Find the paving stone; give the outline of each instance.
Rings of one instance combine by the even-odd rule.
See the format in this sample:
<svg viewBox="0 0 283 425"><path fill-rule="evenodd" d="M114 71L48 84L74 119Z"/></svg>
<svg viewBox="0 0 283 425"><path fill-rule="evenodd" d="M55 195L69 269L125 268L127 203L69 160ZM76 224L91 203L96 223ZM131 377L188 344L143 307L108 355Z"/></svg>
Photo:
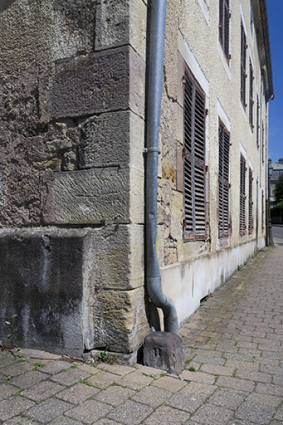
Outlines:
<svg viewBox="0 0 283 425"><path fill-rule="evenodd" d="M65 415L73 419L84 422L88 424L92 424L99 419L107 415L109 411L113 409L112 407L106 404L99 402L95 400L87 400L76 407L66 412Z"/></svg>
<svg viewBox="0 0 283 425"><path fill-rule="evenodd" d="M186 386L184 387L184 391L188 392L188 393L200 396L205 396L207 397L211 395L217 388L216 386L212 385L203 384L195 382L191 382Z"/></svg>
<svg viewBox="0 0 283 425"><path fill-rule="evenodd" d="M252 423L248 421L236 419L232 419L227 425L260 425L258 424ZM273 425L273 423L271 424Z"/></svg>
<svg viewBox="0 0 283 425"><path fill-rule="evenodd" d="M16 363L16 359L12 356L12 354L6 351L0 351L0 370L9 366L12 364Z"/></svg>
<svg viewBox="0 0 283 425"><path fill-rule="evenodd" d="M49 363L40 369L41 371L49 374L56 374L62 371L62 370L69 369L71 366L71 364L64 361L61 361L57 360L59 361L54 361Z"/></svg>
<svg viewBox="0 0 283 425"><path fill-rule="evenodd" d="M185 370L180 374L180 378L185 380L187 381L191 381L203 383L208 384L214 384L215 380L215 377L211 375L205 373L197 372L193 372L186 370Z"/></svg>
<svg viewBox="0 0 283 425"><path fill-rule="evenodd" d="M94 375L98 373L101 370L96 367L90 364L81 363L79 364L78 365L78 369L79 369L90 374L90 375Z"/></svg>
<svg viewBox="0 0 283 425"><path fill-rule="evenodd" d="M21 395L25 397L29 398L37 402L42 401L52 396L61 391L64 387L55 383L48 381L43 381L36 385L35 385L29 389L22 391Z"/></svg>
<svg viewBox="0 0 283 425"><path fill-rule="evenodd" d="M114 385L115 386L110 386L106 389L100 392L96 395L95 399L105 403L113 405L113 406L117 406L124 402L128 399L135 394L136 394L135 391L128 388L125 388L120 386Z"/></svg>
<svg viewBox="0 0 283 425"><path fill-rule="evenodd" d="M47 379L47 375L38 371L31 371L18 376L17 376L11 379L10 383L19 387L28 388L36 384L37 383Z"/></svg>
<svg viewBox="0 0 283 425"><path fill-rule="evenodd" d="M63 385L69 386L81 380L87 379L90 375L90 374L79 369L69 369L65 372L62 372L56 375L53 375L51 379L56 382L60 383Z"/></svg>
<svg viewBox="0 0 283 425"><path fill-rule="evenodd" d="M25 412L26 415L27 408L28 409L35 405L35 403L22 397L11 397L7 399L0 401L0 417L2 421L12 418L12 417L24 412Z"/></svg>
<svg viewBox="0 0 283 425"><path fill-rule="evenodd" d="M105 364L101 365L103 364L99 365L98 364L97 368L102 370L105 371L122 376L124 376L132 372L135 372L136 370L135 368L131 367L116 365ZM142 367L138 370L142 370L140 371L143 372ZM155 371L156 373L158 372L156 371ZM153 372L148 372L151 373Z"/></svg>
<svg viewBox="0 0 283 425"><path fill-rule="evenodd" d="M108 414L109 418L127 425L133 425L138 424L154 411L151 407L131 401L127 401L123 405L118 407Z"/></svg>
<svg viewBox="0 0 283 425"><path fill-rule="evenodd" d="M280 376L274 376L273 381L274 384L279 385L282 387L283 387L283 377L282 375Z"/></svg>
<svg viewBox="0 0 283 425"><path fill-rule="evenodd" d="M184 424L189 418L191 414L171 408L167 406L162 406L157 409L144 423L146 425L154 425L158 424L167 425L180 425Z"/></svg>
<svg viewBox="0 0 283 425"><path fill-rule="evenodd" d="M225 359L216 357L209 357L197 355L197 356L193 358L193 362L199 363L212 364L223 366L225 362Z"/></svg>
<svg viewBox="0 0 283 425"><path fill-rule="evenodd" d="M246 400L247 402L260 404L272 407L278 407L282 400L282 397L272 396L270 395L257 393L253 392L248 396Z"/></svg>
<svg viewBox="0 0 283 425"><path fill-rule="evenodd" d="M17 390L16 388L8 384L1 384L0 387L0 400L2 400L9 397L10 395L14 394Z"/></svg>
<svg viewBox="0 0 283 425"><path fill-rule="evenodd" d="M151 385L171 392L174 393L178 391L187 385L187 383L186 382L179 379L174 378L169 376L165 376L155 381L153 381Z"/></svg>
<svg viewBox="0 0 283 425"><path fill-rule="evenodd" d="M275 408L255 403L245 402L239 408L235 413L235 416L240 419L242 419L259 424L264 425L269 423L275 411Z"/></svg>
<svg viewBox="0 0 283 425"><path fill-rule="evenodd" d="M231 368L229 367L233 367L244 373L255 372L259 371L259 364L257 363L247 362L243 361L231 360L227 360L225 366Z"/></svg>
<svg viewBox="0 0 283 425"><path fill-rule="evenodd" d="M267 383L271 383L272 379L272 377L271 375L259 372L249 372L238 370L235 377L253 381Z"/></svg>
<svg viewBox="0 0 283 425"><path fill-rule="evenodd" d="M50 421L54 419L73 407L73 405L60 400L53 398L49 398L51 399L46 400L39 404L29 409L25 414L29 417L34 419L37 421L45 423Z"/></svg>
<svg viewBox="0 0 283 425"><path fill-rule="evenodd" d="M103 389L116 382L120 381L122 379L118 375L107 372L101 371L100 372L90 377L87 381L92 385L98 388Z"/></svg>
<svg viewBox="0 0 283 425"><path fill-rule="evenodd" d="M254 387L254 383L251 381L246 381L242 379L226 377L221 376L217 381L217 385L221 387L225 387L237 390L248 391L253 391Z"/></svg>
<svg viewBox="0 0 283 425"><path fill-rule="evenodd" d="M206 405L201 406L195 414L194 413L193 419L194 421L199 422L204 425L226 425L230 418L232 417L233 413L232 411L221 407L206 404Z"/></svg>
<svg viewBox="0 0 283 425"><path fill-rule="evenodd" d="M36 425L40 423L34 421L27 418L25 418L21 416L17 416L17 417L11 419L7 421L3 422L3 425Z"/></svg>
<svg viewBox="0 0 283 425"><path fill-rule="evenodd" d="M135 372L128 374L122 378L118 381L119 385L125 386L135 390L139 390L152 383L153 382L157 382L152 378L143 374L139 371L135 371Z"/></svg>
<svg viewBox="0 0 283 425"><path fill-rule="evenodd" d="M163 403L168 402L169 399L172 395L172 393L168 391L155 387L151 386L147 386L140 391L133 397L131 397L133 401L134 400L141 403L146 404L154 408L155 408L162 404Z"/></svg>
<svg viewBox="0 0 283 425"><path fill-rule="evenodd" d="M229 367L214 365L207 364L203 364L200 369L203 372L211 374L228 376L232 376L233 373L235 369L234 367Z"/></svg>
<svg viewBox="0 0 283 425"><path fill-rule="evenodd" d="M282 397L283 393L282 387L280 386L275 385L271 384L266 384L259 383L256 387L256 392L267 394L271 395L280 396Z"/></svg>
<svg viewBox="0 0 283 425"><path fill-rule="evenodd" d="M12 377L20 375L26 372L30 369L31 369L31 365L27 362L23 362L19 363L16 363L12 364L5 368L4 373L5 376L10 376Z"/></svg>
<svg viewBox="0 0 283 425"><path fill-rule="evenodd" d="M279 408L274 416L274 418L279 420L283 421L283 407L282 407L280 408Z"/></svg>
<svg viewBox="0 0 283 425"><path fill-rule="evenodd" d="M209 404L213 404L230 409L235 409L239 407L242 402L243 402L247 395L247 393L242 392L238 392L231 390L226 390L221 389L217 391L208 399Z"/></svg>
<svg viewBox="0 0 283 425"><path fill-rule="evenodd" d="M78 404L85 401L86 400L91 397L95 396L100 390L92 386L90 386L80 383L78 383L71 387L69 387L62 391L56 394L56 397L63 400L73 404Z"/></svg>
<svg viewBox="0 0 283 425"><path fill-rule="evenodd" d="M186 391L179 391L179 392L172 396L168 402L169 405L176 408L183 410L184 410L190 413L194 413L203 403L205 399L204 395L202 397L191 394Z"/></svg>
<svg viewBox="0 0 283 425"><path fill-rule="evenodd" d="M115 422L111 420L104 418L101 419L93 424L94 425L117 425L117 424L116 420Z"/></svg>
<svg viewBox="0 0 283 425"><path fill-rule="evenodd" d="M83 425L83 424L70 418L63 416L61 416L57 418L53 421L48 423L50 424L48 425Z"/></svg>

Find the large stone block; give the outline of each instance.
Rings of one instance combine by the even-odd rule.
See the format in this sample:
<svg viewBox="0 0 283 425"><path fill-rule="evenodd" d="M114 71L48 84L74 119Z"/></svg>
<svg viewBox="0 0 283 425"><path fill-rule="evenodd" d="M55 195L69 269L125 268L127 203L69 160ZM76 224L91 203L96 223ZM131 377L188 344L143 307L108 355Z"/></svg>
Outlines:
<svg viewBox="0 0 283 425"><path fill-rule="evenodd" d="M81 132L79 151L79 169L96 167L113 166L119 166L123 167L132 165L143 170L144 123L143 119L129 111L118 111L97 115L87 119L79 125Z"/></svg>
<svg viewBox="0 0 283 425"><path fill-rule="evenodd" d="M93 278L94 262L88 260L93 248L92 243L86 231L82 230L28 229L24 230L0 230L0 336L3 341L10 332L16 337L15 343L20 346L40 349L61 354L81 356L84 350L84 346L93 345L92 328L86 324L92 323L88 300L91 289L90 284ZM4 321L9 321L11 325L7 325Z"/></svg>
<svg viewBox="0 0 283 425"><path fill-rule="evenodd" d="M144 302L144 288L142 287L131 291L116 291L110 290L98 292L96 297L95 312L94 335L97 347L108 347L109 351L126 353L133 352L142 345L145 335L149 332L149 328L145 313Z"/></svg>
<svg viewBox="0 0 283 425"><path fill-rule="evenodd" d="M95 251L93 254L93 260L95 264L95 270L94 285L97 290L128 290L137 288L143 286L144 282L144 267L143 226L133 225L110 225L94 230L92 238L94 239Z"/></svg>
<svg viewBox="0 0 283 425"><path fill-rule="evenodd" d="M42 202L43 218L46 224L102 224L105 220L118 223L129 221L129 169L109 168L101 169L84 170L80 171L57 173L43 173L41 177L42 191Z"/></svg>
<svg viewBox="0 0 283 425"><path fill-rule="evenodd" d="M96 22L95 50L100 50L130 44L144 59L146 52L146 34L147 12L147 8L142 0L103 0L97 5Z"/></svg>
<svg viewBox="0 0 283 425"><path fill-rule="evenodd" d="M126 46L116 49L93 53L86 56L82 56L66 61L57 62L53 82L50 89L48 98L50 114L54 118L78 117L88 115L110 111L131 109L139 115L143 116L144 108L144 82L145 66L144 62L138 54L129 46Z"/></svg>

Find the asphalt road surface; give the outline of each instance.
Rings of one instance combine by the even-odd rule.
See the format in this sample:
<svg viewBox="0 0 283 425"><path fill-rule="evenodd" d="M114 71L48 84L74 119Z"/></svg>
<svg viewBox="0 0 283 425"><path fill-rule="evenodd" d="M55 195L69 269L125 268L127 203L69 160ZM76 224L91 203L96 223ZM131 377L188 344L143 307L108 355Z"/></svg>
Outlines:
<svg viewBox="0 0 283 425"><path fill-rule="evenodd" d="M277 226L273 225L272 227L273 237L275 243L282 243L283 241L283 226Z"/></svg>

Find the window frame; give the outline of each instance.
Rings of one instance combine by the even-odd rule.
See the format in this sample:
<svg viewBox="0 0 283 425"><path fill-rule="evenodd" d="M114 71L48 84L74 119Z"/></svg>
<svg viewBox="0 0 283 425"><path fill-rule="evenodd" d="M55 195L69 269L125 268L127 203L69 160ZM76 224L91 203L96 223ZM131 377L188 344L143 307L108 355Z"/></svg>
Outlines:
<svg viewBox="0 0 283 425"><path fill-rule="evenodd" d="M250 58L249 65L250 78L249 85L249 122L252 133L254 129L254 99L253 101L254 93L254 71L251 59Z"/></svg>
<svg viewBox="0 0 283 425"><path fill-rule="evenodd" d="M260 104L259 95L257 95L257 126L256 139L257 149L259 149L260 143Z"/></svg>
<svg viewBox="0 0 283 425"><path fill-rule="evenodd" d="M218 178L218 232L219 238L224 238L230 236L230 221L229 217L230 207L229 199L230 185L230 175L229 177L230 169L230 133L221 119L219 117L219 135L218 139L219 143L219 147Z"/></svg>
<svg viewBox="0 0 283 425"><path fill-rule="evenodd" d="M252 235L254 227L253 224L253 173L251 167L249 167L249 209L248 228L248 234L251 235Z"/></svg>
<svg viewBox="0 0 283 425"><path fill-rule="evenodd" d="M206 166L205 162L206 146L206 134L205 130L207 110L206 109L206 97L205 93L186 63L184 61L184 71L183 84L184 100L183 104L184 130L183 163L183 198L184 202L183 225L183 237L184 241L188 241L203 240L207 239L207 229L206 192ZM203 101L203 108L202 105L201 98Z"/></svg>
<svg viewBox="0 0 283 425"><path fill-rule="evenodd" d="M245 236L246 234L246 170L247 172L246 165L246 160L242 153L240 155L240 224L239 228L240 226L239 232L240 230L240 236Z"/></svg>
<svg viewBox="0 0 283 425"><path fill-rule="evenodd" d="M231 17L230 6L230 0L219 0L219 41L223 50L225 56L228 64L231 58L230 49L230 21Z"/></svg>
<svg viewBox="0 0 283 425"><path fill-rule="evenodd" d="M241 80L240 87L240 95L241 101L245 111L247 106L246 101L246 84L247 72L246 68L247 56L247 38L246 33L244 27L243 21L241 19L241 56L240 60L241 64L240 73L240 82Z"/></svg>

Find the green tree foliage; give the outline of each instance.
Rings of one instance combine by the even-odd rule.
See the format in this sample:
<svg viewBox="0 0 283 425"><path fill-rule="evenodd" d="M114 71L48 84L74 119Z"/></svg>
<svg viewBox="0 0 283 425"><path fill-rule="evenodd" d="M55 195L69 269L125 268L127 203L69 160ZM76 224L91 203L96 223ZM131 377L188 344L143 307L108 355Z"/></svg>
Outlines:
<svg viewBox="0 0 283 425"><path fill-rule="evenodd" d="M274 192L276 203L283 201L283 173L279 178L276 183Z"/></svg>

